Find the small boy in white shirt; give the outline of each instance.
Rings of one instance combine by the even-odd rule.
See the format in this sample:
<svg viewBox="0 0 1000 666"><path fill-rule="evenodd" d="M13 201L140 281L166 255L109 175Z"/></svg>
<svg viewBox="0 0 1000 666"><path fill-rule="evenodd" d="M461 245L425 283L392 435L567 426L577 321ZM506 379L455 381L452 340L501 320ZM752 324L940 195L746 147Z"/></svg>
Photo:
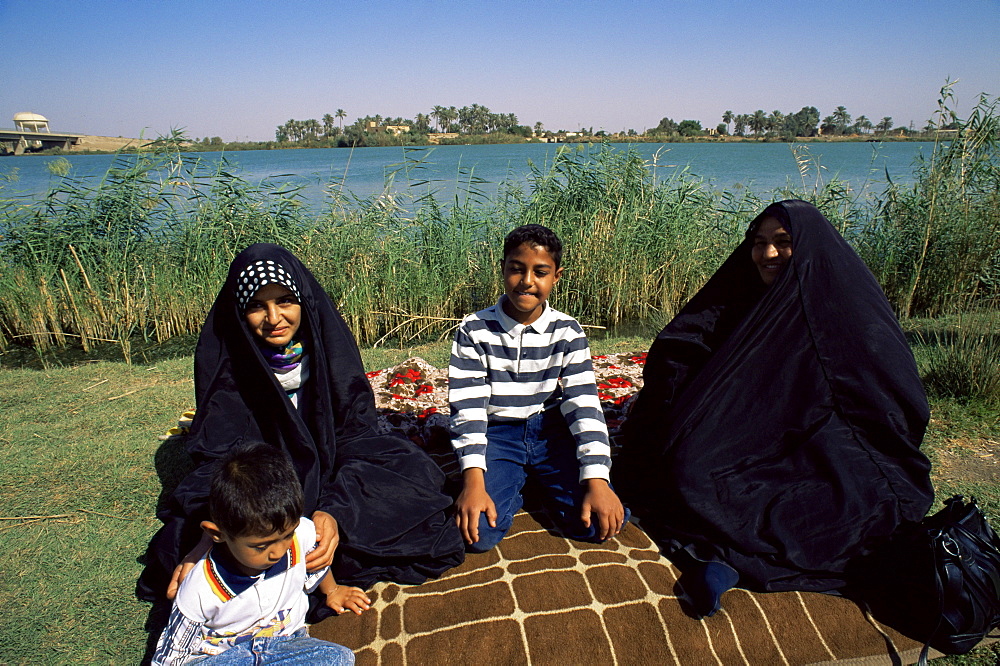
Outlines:
<svg viewBox="0 0 1000 666"><path fill-rule="evenodd" d="M275 447L258 442L236 448L221 460L210 487L209 520L200 525L215 543L181 584L166 627L161 634L152 664L231 663L300 663L348 666L354 663L354 655L348 648L309 637L304 619L308 606L307 593L318 587L327 597L328 606L360 613L371 606L362 589L337 585L326 568L312 575L306 572L304 555L316 545L315 527L309 519L302 517L303 495L299 481L286 455Z"/></svg>

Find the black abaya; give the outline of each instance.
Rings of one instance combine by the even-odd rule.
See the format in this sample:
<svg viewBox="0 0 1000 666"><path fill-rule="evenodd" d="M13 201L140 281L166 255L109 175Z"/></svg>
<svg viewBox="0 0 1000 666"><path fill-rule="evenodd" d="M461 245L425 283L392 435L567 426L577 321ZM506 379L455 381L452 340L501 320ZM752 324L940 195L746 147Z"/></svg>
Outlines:
<svg viewBox="0 0 1000 666"><path fill-rule="evenodd" d="M771 286L766 288L751 261L751 237L742 243L705 286L659 334L650 349L644 371L644 385L626 422L623 452L615 467L615 484L668 554L683 550L701 561L724 561L739 573L741 586L762 591L796 590L837 591L848 585L855 562L904 522L921 520L933 500L928 461L918 449L930 414L912 354L885 296L864 263L815 207L800 200L771 205L751 224L751 231L766 217L778 217L792 236L792 257Z"/></svg>
<svg viewBox="0 0 1000 666"><path fill-rule="evenodd" d="M165 524L150 545L150 560L139 594L149 599L165 593L167 575L200 537L199 522L206 518L207 494L214 461L239 442L257 438L287 451L304 489L306 516L319 509L328 512L338 521L340 540L332 570L339 583L368 587L378 579L417 584L462 562L465 548L453 519L445 514L453 500L442 492L445 476L427 454L405 439L377 432L374 399L354 338L329 298L306 267L291 253L277 245L255 244L237 256L203 328L195 355L196 414L186 443L196 468L180 483L167 507L158 515ZM297 338L303 342L309 375L298 394L299 408L293 406L263 357L254 336L245 325L237 300L237 280L241 270L260 260L270 260L284 267L298 288L303 319Z"/></svg>

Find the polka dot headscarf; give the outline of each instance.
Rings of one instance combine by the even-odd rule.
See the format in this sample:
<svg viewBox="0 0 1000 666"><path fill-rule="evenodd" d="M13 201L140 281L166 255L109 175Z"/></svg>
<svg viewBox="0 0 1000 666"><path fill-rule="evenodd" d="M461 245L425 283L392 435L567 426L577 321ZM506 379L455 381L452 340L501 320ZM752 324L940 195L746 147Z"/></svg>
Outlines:
<svg viewBox="0 0 1000 666"><path fill-rule="evenodd" d="M289 289L295 296L301 300L301 295L297 286L289 273L279 264L271 260L258 260L244 269L237 278L236 293L240 310L245 311L249 301L260 288L268 284L277 283Z"/></svg>

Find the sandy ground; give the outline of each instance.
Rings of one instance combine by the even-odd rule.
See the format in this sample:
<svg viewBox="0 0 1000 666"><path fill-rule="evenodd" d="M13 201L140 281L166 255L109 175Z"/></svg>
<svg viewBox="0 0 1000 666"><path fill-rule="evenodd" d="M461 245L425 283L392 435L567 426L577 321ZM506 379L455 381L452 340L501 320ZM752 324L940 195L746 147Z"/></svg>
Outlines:
<svg viewBox="0 0 1000 666"><path fill-rule="evenodd" d="M137 147L149 142L152 139L142 139L118 137L95 136L89 135L81 137L79 143L71 147L70 152L101 151L114 152L128 146Z"/></svg>

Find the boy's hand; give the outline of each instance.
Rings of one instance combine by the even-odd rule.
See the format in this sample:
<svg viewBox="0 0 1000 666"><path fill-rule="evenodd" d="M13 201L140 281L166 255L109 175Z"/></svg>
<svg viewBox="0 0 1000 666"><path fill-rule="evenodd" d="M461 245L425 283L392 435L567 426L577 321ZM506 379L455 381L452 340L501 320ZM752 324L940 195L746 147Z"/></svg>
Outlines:
<svg viewBox="0 0 1000 666"><path fill-rule="evenodd" d="M598 523L596 527L597 536L603 541L615 536L621 531L624 521L625 512L622 503L607 481L600 479L587 479L588 490L584 498L581 510L581 518L585 526L591 527L591 514L596 514Z"/></svg>
<svg viewBox="0 0 1000 666"><path fill-rule="evenodd" d="M480 468L470 467L463 472L463 489L456 501L456 523L464 540L469 544L479 542L478 525L481 513L485 513L491 528L496 526L497 513L494 503L485 489L484 470Z"/></svg>
<svg viewBox="0 0 1000 666"><path fill-rule="evenodd" d="M315 511L311 517L316 529L317 546L306 555L306 570L313 573L331 565L336 549L339 544L339 530L337 522L330 514L324 511Z"/></svg>
<svg viewBox="0 0 1000 666"><path fill-rule="evenodd" d="M179 589L179 585L194 567L198 560L208 552L212 543L211 537L207 533L202 532L201 540L182 560L175 568L173 572L166 591L167 600L174 600Z"/></svg>
<svg viewBox="0 0 1000 666"><path fill-rule="evenodd" d="M326 605L339 614L350 610L360 615L364 611L370 609L371 601L360 588L341 585L335 585L332 590L326 594Z"/></svg>

